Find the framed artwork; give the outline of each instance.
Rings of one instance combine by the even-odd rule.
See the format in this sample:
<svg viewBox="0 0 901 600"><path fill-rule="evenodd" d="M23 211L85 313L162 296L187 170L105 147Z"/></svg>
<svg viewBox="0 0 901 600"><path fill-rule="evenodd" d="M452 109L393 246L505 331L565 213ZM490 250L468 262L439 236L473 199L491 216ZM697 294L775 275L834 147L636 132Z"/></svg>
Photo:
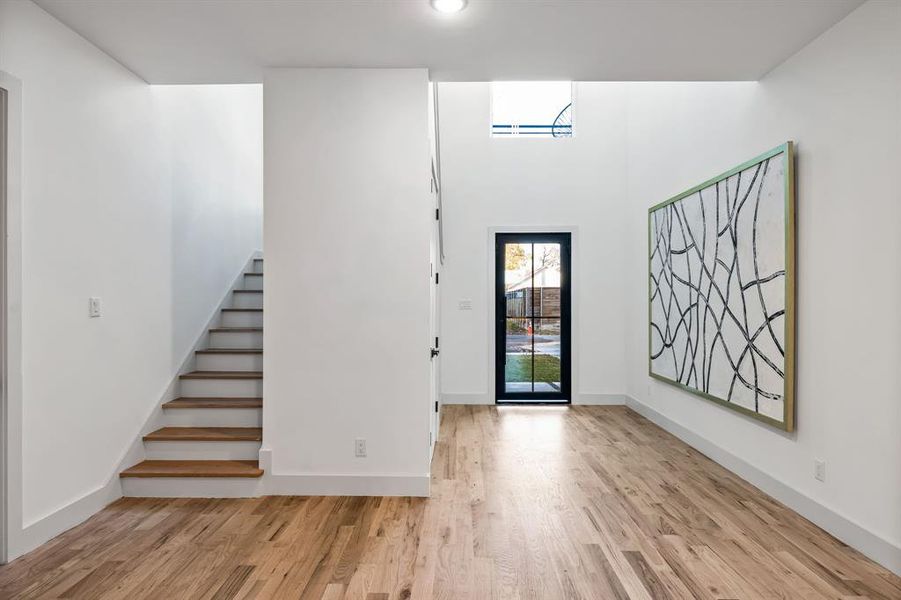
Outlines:
<svg viewBox="0 0 901 600"><path fill-rule="evenodd" d="M795 345L795 203L793 142L788 142L649 209L649 375L789 432L794 429Z"/></svg>

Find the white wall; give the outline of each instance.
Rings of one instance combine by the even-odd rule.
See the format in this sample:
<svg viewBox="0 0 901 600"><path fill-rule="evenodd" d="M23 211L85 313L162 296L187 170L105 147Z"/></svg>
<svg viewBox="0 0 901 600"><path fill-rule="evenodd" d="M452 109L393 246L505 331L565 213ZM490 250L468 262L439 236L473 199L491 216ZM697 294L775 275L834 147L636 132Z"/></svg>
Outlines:
<svg viewBox="0 0 901 600"><path fill-rule="evenodd" d="M169 166L167 200L172 206L171 300L173 326L172 349L177 358L197 341L200 326L205 323L241 267L253 251L262 249L263 135L263 102L261 85L175 85L171 86L150 86L161 116L165 145L163 151Z"/></svg>
<svg viewBox="0 0 901 600"><path fill-rule="evenodd" d="M343 489L374 494L427 493L429 465L429 228L432 215L427 118L427 71L420 69L273 69L264 78L266 295L265 308L264 456L270 455L272 479L284 481L281 491L328 493ZM354 457L354 438L367 439L368 458Z"/></svg>
<svg viewBox="0 0 901 600"><path fill-rule="evenodd" d="M888 566L901 570L901 330L901 268L901 188L897 183L901 152L901 3L869 2L756 84L630 84L627 279L629 394L664 417L833 513L818 520L847 539L853 536L854 523L878 538L849 540ZM797 141L798 229L797 432L787 435L647 377L646 246L647 208L787 140ZM814 480L814 459L827 461L825 484Z"/></svg>
<svg viewBox="0 0 901 600"><path fill-rule="evenodd" d="M261 87L208 89L151 87L30 2L0 2L0 70L21 82L22 219L10 227L22 229L22 394L10 399L11 411L23 417L9 426L21 434L22 446L10 452L10 556L14 556L73 524L71 515L86 516L83 499L96 503L117 495L116 468L242 264L261 243ZM88 296L103 297L103 317L88 319Z"/></svg>
<svg viewBox="0 0 901 600"><path fill-rule="evenodd" d="M442 396L449 403L493 403L493 270L494 248L489 235L493 229L573 230L572 268L573 402L620 402L625 391L623 296L622 292L626 175L625 87L621 84L581 83L575 84L575 136L570 139L511 139L490 137L490 85L486 83L442 83L438 86L446 263L441 278ZM472 299L472 310L459 310L460 299Z"/></svg>

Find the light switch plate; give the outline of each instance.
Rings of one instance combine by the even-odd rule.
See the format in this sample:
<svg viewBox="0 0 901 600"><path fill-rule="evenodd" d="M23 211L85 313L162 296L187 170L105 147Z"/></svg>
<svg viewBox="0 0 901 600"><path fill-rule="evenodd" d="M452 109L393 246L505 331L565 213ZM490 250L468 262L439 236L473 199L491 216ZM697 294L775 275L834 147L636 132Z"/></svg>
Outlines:
<svg viewBox="0 0 901 600"><path fill-rule="evenodd" d="M101 317L101 298L97 297L89 297L89 316L92 318Z"/></svg>

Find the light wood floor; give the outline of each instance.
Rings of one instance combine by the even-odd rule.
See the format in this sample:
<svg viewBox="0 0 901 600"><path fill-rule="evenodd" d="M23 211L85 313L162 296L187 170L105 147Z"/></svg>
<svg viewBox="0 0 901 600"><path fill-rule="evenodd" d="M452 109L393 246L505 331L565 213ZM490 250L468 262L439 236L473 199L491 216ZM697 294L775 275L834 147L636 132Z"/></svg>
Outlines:
<svg viewBox="0 0 901 600"><path fill-rule="evenodd" d="M245 500L120 500L84 524L0 570L0 598L203 598L518 599L595 598L599 599L726 598L901 598L900 580L631 411L621 407L450 407L445 408L441 439L433 463L432 499L271 497Z"/></svg>

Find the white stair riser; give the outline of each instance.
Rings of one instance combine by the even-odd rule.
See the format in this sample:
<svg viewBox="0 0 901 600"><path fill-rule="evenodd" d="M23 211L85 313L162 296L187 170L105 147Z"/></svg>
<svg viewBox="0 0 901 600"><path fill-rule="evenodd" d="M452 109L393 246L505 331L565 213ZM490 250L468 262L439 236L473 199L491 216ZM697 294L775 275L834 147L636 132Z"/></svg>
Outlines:
<svg viewBox="0 0 901 600"><path fill-rule="evenodd" d="M234 297L233 308L263 308L263 294L251 293L253 294L246 294L238 293L233 295Z"/></svg>
<svg viewBox="0 0 901 600"><path fill-rule="evenodd" d="M180 381L180 395L185 397L262 397L263 387L263 379L189 379Z"/></svg>
<svg viewBox="0 0 901 600"><path fill-rule="evenodd" d="M264 277L261 275L244 275L244 289L249 290L262 290Z"/></svg>
<svg viewBox="0 0 901 600"><path fill-rule="evenodd" d="M221 323L223 327L263 327L263 313L255 311L253 312L240 312L224 311L222 314Z"/></svg>
<svg viewBox="0 0 901 600"><path fill-rule="evenodd" d="M121 478L123 495L127 497L148 497L167 498L172 497L193 498L239 498L256 497L262 494L262 485L261 478L180 478Z"/></svg>
<svg viewBox="0 0 901 600"><path fill-rule="evenodd" d="M164 409L165 420L166 426L183 427L262 427L262 412L260 408L216 408L212 409L200 408L180 408L176 409Z"/></svg>
<svg viewBox="0 0 901 600"><path fill-rule="evenodd" d="M254 259L253 262L252 268L252 272L259 273L263 273L263 260L261 259Z"/></svg>
<svg viewBox="0 0 901 600"><path fill-rule="evenodd" d="M205 371L262 371L263 367L263 354L196 354L196 370Z"/></svg>
<svg viewBox="0 0 901 600"><path fill-rule="evenodd" d="M261 443L252 441L144 441L146 459L151 460L257 460Z"/></svg>
<svg viewBox="0 0 901 600"><path fill-rule="evenodd" d="M263 332L211 332L209 340L209 348L248 348L261 349L263 346Z"/></svg>

